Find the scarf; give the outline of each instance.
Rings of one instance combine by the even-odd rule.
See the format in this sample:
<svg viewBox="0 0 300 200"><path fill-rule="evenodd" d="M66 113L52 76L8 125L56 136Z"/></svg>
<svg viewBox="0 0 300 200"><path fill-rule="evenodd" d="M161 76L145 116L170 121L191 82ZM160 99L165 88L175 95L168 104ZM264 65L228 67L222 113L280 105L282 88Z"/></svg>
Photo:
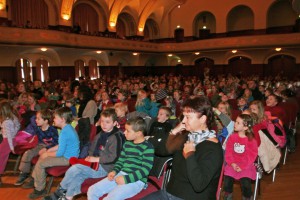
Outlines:
<svg viewBox="0 0 300 200"><path fill-rule="evenodd" d="M93 156L98 156L100 155L100 151L103 151L105 147L107 141L110 136L118 132L118 128L114 127L112 131L110 132L106 132L102 131L98 134L100 134L100 136L97 141L96 146L93 152Z"/></svg>
<svg viewBox="0 0 300 200"><path fill-rule="evenodd" d="M210 138L215 138L216 136L216 132L213 130L204 130L200 132L196 132L190 133L188 135L188 140L190 141L194 141L195 145L196 145Z"/></svg>

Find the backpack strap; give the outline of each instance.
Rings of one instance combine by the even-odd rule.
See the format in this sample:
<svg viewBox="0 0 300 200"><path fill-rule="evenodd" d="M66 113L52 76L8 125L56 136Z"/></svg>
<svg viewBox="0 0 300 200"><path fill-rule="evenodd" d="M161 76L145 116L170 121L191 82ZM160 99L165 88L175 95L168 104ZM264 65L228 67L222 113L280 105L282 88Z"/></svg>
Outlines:
<svg viewBox="0 0 300 200"><path fill-rule="evenodd" d="M274 145L275 146L276 146L277 148L278 144L276 141L271 135L267 129L261 129L261 130L268 138Z"/></svg>

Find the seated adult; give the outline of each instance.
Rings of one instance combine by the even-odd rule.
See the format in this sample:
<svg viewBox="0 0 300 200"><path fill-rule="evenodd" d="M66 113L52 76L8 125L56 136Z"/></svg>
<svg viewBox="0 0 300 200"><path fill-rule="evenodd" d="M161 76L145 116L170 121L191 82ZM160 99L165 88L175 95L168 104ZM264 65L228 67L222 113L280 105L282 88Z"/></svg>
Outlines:
<svg viewBox="0 0 300 200"><path fill-rule="evenodd" d="M207 97L202 96L191 99L187 99L183 104L183 113L184 117L182 122L180 123L171 131L166 144L166 153L173 153L173 161L171 177L166 189L155 192L142 199L147 200L158 199L165 200L174 199L178 200L183 199L193 200L206 199L215 199L219 179L223 163L223 152L220 144L216 138L215 132L210 130L213 119L213 113L211 105ZM155 152L158 154L161 152Z"/></svg>

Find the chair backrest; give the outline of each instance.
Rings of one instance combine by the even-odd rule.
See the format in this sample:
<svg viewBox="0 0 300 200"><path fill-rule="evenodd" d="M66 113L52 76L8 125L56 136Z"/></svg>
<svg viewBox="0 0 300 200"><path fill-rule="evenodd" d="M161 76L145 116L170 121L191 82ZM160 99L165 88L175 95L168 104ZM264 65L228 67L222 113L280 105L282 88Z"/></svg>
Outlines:
<svg viewBox="0 0 300 200"><path fill-rule="evenodd" d="M219 179L218 186L216 194L216 200L220 200L221 193L222 189L222 185L224 173L225 163L225 161L222 166L221 174L220 175Z"/></svg>
<svg viewBox="0 0 300 200"><path fill-rule="evenodd" d="M169 177L166 177L167 174L170 175L169 170L171 170L171 165L173 158L171 157L161 157L155 156L154 159L154 163L152 168L149 174L149 178L148 179L151 184L152 184L159 190L163 188L164 188L167 183L167 181L165 181L169 179Z"/></svg>
<svg viewBox="0 0 300 200"><path fill-rule="evenodd" d="M90 127L90 133L89 140L91 143L94 139L97 133L97 127L96 126L91 124Z"/></svg>

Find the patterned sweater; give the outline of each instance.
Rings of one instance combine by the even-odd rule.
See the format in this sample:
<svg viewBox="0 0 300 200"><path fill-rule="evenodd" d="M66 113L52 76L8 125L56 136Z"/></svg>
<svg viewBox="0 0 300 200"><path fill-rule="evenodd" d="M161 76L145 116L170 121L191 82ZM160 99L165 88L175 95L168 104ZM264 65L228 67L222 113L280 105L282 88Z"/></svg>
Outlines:
<svg viewBox="0 0 300 200"><path fill-rule="evenodd" d="M140 180L145 183L147 182L148 176L151 169L153 165L154 155L154 149L151 143L147 141L137 144L135 144L131 141L126 141L123 147L123 149L120 156L113 169L116 173L122 171L128 174L124 175L125 183L132 183L137 181Z"/></svg>
<svg viewBox="0 0 300 200"><path fill-rule="evenodd" d="M13 150L14 150L13 140L17 132L20 128L20 123L17 117L14 116L14 119L7 119L2 122L2 124L0 124L1 128L0 130L0 134L2 134L3 138L7 138L9 145L10 149Z"/></svg>

